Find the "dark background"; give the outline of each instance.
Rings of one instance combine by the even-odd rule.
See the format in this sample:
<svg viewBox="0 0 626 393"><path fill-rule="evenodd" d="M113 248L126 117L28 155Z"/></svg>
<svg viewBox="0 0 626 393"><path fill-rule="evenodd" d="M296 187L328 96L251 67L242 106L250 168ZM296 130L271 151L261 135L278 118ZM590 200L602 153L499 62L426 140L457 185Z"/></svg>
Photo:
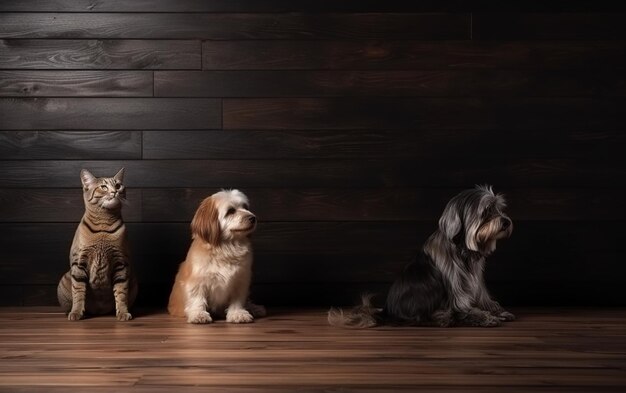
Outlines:
<svg viewBox="0 0 626 393"><path fill-rule="evenodd" d="M2 0L0 10L0 305L56 305L56 281L68 267L68 251L83 208L79 171L86 167L98 176L111 176L124 165L130 205L124 211L140 281L140 304L164 306L174 274L190 243L188 224L200 199L222 188L236 187L248 194L261 223L254 238L256 256L254 299L272 305L326 305L352 303L362 290L382 291L432 231L447 200L460 190L487 182L507 196L516 231L488 261L487 275L490 288L503 303L519 305L623 305L625 200L624 137L626 38L625 10L608 2L355 1L262 1L138 0L132 1Z"/></svg>

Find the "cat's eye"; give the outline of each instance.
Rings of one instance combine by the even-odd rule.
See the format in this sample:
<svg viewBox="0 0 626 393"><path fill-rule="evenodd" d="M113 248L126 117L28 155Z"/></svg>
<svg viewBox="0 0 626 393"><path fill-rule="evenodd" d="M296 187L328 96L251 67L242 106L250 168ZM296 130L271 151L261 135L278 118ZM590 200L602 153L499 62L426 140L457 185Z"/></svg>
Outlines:
<svg viewBox="0 0 626 393"><path fill-rule="evenodd" d="M232 207L231 207L227 210L226 215L227 216L234 214L236 211L236 209Z"/></svg>
<svg viewBox="0 0 626 393"><path fill-rule="evenodd" d="M102 185L99 187L103 190L108 190L108 187L106 185Z"/></svg>
<svg viewBox="0 0 626 393"><path fill-rule="evenodd" d="M121 184L120 183L116 183L115 186L115 188L119 190L121 188Z"/></svg>

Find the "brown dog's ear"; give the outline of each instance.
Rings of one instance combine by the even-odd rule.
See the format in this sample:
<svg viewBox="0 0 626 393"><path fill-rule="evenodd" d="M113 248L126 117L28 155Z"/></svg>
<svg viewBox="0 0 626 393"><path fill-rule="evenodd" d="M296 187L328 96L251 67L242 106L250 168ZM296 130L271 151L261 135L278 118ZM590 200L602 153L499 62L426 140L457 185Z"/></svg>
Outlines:
<svg viewBox="0 0 626 393"><path fill-rule="evenodd" d="M208 197L202 201L193 218L191 224L191 231L194 238L197 236L206 242L217 247L221 239L221 230L219 220L218 210L212 197Z"/></svg>

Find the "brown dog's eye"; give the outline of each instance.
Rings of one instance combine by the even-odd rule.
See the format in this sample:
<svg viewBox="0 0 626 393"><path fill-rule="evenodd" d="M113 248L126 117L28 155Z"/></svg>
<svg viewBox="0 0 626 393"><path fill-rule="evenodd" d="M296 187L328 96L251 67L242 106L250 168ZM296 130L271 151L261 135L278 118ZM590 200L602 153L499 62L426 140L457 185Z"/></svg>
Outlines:
<svg viewBox="0 0 626 393"><path fill-rule="evenodd" d="M242 205L243 209L248 210L249 210L249 208L248 204L244 204Z"/></svg>
<svg viewBox="0 0 626 393"><path fill-rule="evenodd" d="M234 214L236 211L236 209L232 207L228 209L226 215L227 216Z"/></svg>

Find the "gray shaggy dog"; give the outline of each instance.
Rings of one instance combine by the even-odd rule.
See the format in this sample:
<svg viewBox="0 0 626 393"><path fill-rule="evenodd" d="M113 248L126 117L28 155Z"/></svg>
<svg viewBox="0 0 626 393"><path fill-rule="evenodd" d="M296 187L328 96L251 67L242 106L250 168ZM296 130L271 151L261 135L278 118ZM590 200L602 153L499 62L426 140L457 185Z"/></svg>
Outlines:
<svg viewBox="0 0 626 393"><path fill-rule="evenodd" d="M463 191L451 199L445 208L439 221L439 227L428 239L415 259L406 266L389 290L384 308L377 308L371 305L370 296L364 296L360 305L346 312L340 309L330 309L328 316L329 323L334 326L357 328L365 328L383 324L437 326L443 327L456 326L474 326L489 327L501 325L502 321L511 321L516 317L491 298L485 286L483 275L486 257L495 250L497 240L510 236L513 228L512 221L503 211L506 205L502 195L494 193L491 186L476 186L476 188Z"/></svg>

